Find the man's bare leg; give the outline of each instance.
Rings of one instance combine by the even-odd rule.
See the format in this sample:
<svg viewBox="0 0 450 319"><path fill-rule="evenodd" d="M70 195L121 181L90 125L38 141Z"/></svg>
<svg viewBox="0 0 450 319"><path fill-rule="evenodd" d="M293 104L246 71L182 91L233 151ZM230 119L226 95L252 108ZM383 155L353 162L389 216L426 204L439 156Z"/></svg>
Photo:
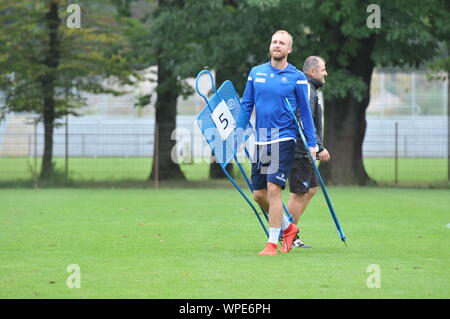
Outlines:
<svg viewBox="0 0 450 319"><path fill-rule="evenodd" d="M259 204L260 208L264 210L268 215L269 213L269 209L268 190L266 189L263 189L259 190L255 190L253 193L253 199Z"/></svg>
<svg viewBox="0 0 450 319"><path fill-rule="evenodd" d="M281 228L281 225L283 213L282 193L282 189L279 185L269 182L267 183L268 187L267 191L269 204L269 227L274 228Z"/></svg>
<svg viewBox="0 0 450 319"><path fill-rule="evenodd" d="M290 197L287 206L287 208L289 212L292 216L294 220L294 223L297 224L299 219L305 210L313 196L315 195L318 189L318 187L313 187L315 188L310 188L307 193L290 193Z"/></svg>
<svg viewBox="0 0 450 319"><path fill-rule="evenodd" d="M268 194L268 189L262 189L260 190L255 190L253 193L253 199L259 204L260 208L266 212L269 215L270 206ZM284 208L282 207L282 217L281 226L282 230L284 230L289 226L290 222L288 218L283 214ZM281 196L280 198L280 202L282 200ZM282 191L280 188L280 192ZM282 205L282 201L281 204Z"/></svg>

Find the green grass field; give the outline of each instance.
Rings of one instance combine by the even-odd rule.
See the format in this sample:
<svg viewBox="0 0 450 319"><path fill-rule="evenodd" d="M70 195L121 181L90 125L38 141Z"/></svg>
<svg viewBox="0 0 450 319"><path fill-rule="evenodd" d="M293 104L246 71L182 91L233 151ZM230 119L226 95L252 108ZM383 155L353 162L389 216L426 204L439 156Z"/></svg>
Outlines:
<svg viewBox="0 0 450 319"><path fill-rule="evenodd" d="M151 166L151 158L119 158L69 158L69 178L75 181L120 181L125 180L144 181L149 177ZM445 183L447 179L447 159L443 158L426 159L422 158L399 158L397 177L399 185L422 186L434 183ZM22 180L32 180L35 162L32 158L0 158L0 182ZM363 163L370 177L383 184L395 184L395 162L393 158L366 158ZM209 164L204 163L180 164L187 179L191 181L208 180ZM64 158L55 158L54 161L57 169L62 173L65 168ZM240 175L239 170L235 165L235 174ZM246 164L246 170L250 172L250 165ZM40 158L36 164L40 169Z"/></svg>
<svg viewBox="0 0 450 319"><path fill-rule="evenodd" d="M275 256L256 256L265 244L266 239L253 213L234 189L229 187L220 189L0 189L0 298L302 298L450 298L450 257L448 245L450 233L450 198L448 190L330 187L329 192L348 240L348 248L340 241L321 194L316 195L301 221L302 237L313 249L297 250ZM71 263L80 266L81 288L68 288L66 281L71 274L66 270ZM373 263L380 267L380 288L368 288L367 281L372 272L366 271Z"/></svg>

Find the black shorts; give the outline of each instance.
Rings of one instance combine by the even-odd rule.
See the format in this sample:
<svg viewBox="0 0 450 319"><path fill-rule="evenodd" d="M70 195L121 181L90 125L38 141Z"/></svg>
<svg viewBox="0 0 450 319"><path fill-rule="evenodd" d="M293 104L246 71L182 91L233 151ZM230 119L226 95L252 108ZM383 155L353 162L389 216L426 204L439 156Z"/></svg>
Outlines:
<svg viewBox="0 0 450 319"><path fill-rule="evenodd" d="M308 158L303 158L297 159L296 157L293 161L291 169L289 175L289 187L291 193L307 193L310 188L318 187L318 180L312 164Z"/></svg>
<svg viewBox="0 0 450 319"><path fill-rule="evenodd" d="M267 188L267 182L271 182L281 186L284 190L293 159L294 154L295 140L288 140L286 141L264 145L256 145L255 152L256 159L252 164L252 170L251 179L252 185L255 190L259 190Z"/></svg>

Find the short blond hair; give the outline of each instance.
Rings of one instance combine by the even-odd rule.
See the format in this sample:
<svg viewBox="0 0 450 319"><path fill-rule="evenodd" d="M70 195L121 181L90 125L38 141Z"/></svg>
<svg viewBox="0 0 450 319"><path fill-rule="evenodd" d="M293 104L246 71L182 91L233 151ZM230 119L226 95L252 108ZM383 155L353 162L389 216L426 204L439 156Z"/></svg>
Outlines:
<svg viewBox="0 0 450 319"><path fill-rule="evenodd" d="M289 37L290 41L289 47L292 48L293 40L293 39L292 35L288 32L284 30L279 30L274 33L273 33L272 37L277 34L283 34Z"/></svg>

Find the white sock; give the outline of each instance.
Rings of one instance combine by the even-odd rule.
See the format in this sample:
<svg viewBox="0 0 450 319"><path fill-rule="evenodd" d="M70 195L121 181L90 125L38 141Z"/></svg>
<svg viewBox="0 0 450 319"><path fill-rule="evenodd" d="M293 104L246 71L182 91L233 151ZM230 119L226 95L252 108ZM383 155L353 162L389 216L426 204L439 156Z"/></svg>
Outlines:
<svg viewBox="0 0 450 319"><path fill-rule="evenodd" d="M281 228L269 228L269 237L268 242L276 244L278 243L279 236L280 234Z"/></svg>
<svg viewBox="0 0 450 319"><path fill-rule="evenodd" d="M283 214L282 222L281 227L281 228L283 231L287 229L289 227L290 223L290 222L286 215Z"/></svg>

